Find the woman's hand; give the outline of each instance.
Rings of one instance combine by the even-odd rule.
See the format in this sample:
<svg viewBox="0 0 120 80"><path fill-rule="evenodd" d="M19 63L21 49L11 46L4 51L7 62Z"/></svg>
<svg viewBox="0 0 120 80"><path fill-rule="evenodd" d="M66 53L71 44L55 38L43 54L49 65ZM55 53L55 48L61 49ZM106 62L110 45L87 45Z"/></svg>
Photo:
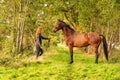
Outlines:
<svg viewBox="0 0 120 80"><path fill-rule="evenodd" d="M48 47L50 47L50 39L52 38L48 38Z"/></svg>
<svg viewBox="0 0 120 80"><path fill-rule="evenodd" d="M50 39L52 38L48 38L48 42L50 42Z"/></svg>

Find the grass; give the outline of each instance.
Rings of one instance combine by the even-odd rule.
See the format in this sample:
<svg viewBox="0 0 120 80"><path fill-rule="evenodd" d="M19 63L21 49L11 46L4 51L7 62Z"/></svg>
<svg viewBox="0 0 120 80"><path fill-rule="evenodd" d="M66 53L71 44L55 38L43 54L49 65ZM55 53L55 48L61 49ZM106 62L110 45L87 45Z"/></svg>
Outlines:
<svg viewBox="0 0 120 80"><path fill-rule="evenodd" d="M94 64L94 57L89 56L86 54L81 53L77 51L75 51L74 56L74 63L72 64L68 64L69 60L69 54L67 49L65 48L60 47L56 47L55 50L48 52L47 52L42 56L40 58L42 57L44 59L42 60L37 61L35 60L29 60L27 61L23 60L22 63L20 63L16 68L14 64L14 66L0 66L0 80L120 80L120 62L118 61L117 61L113 63L111 60L113 60L113 58L108 62L104 62L102 58L99 59L99 64ZM115 57L114 58L115 60Z"/></svg>

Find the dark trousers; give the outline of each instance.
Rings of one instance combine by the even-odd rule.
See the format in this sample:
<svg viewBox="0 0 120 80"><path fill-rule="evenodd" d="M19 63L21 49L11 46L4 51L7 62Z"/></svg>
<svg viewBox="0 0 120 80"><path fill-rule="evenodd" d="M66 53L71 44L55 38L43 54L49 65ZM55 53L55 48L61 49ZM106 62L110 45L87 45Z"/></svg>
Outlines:
<svg viewBox="0 0 120 80"><path fill-rule="evenodd" d="M38 46L40 45L36 45L36 58L37 58L43 54L43 49Z"/></svg>

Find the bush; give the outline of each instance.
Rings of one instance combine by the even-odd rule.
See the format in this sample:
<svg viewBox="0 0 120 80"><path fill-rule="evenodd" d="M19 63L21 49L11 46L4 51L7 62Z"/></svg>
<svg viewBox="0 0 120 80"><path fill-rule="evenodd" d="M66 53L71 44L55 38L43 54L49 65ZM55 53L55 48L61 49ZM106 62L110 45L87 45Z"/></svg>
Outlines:
<svg viewBox="0 0 120 80"><path fill-rule="evenodd" d="M111 52L110 57L109 55L110 61L108 62L112 63L116 63L120 62L120 51L115 50Z"/></svg>

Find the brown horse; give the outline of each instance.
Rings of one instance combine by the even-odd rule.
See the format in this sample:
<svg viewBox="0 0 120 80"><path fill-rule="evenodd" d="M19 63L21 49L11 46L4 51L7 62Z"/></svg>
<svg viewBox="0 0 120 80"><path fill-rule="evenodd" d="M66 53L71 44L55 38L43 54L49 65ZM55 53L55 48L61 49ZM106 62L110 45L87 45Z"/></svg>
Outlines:
<svg viewBox="0 0 120 80"><path fill-rule="evenodd" d="M63 33L65 38L66 44L69 48L70 54L70 64L73 63L73 47L85 47L90 45L94 51L96 55L95 63L98 63L98 56L99 58L98 48L101 42L102 41L103 41L104 51L105 57L107 61L108 59L108 53L106 40L104 36L94 32L82 33L75 32L75 30L74 30L68 25L64 22L60 20L58 20L56 25L55 26L53 30L53 32L57 32L58 30L62 30Z"/></svg>

